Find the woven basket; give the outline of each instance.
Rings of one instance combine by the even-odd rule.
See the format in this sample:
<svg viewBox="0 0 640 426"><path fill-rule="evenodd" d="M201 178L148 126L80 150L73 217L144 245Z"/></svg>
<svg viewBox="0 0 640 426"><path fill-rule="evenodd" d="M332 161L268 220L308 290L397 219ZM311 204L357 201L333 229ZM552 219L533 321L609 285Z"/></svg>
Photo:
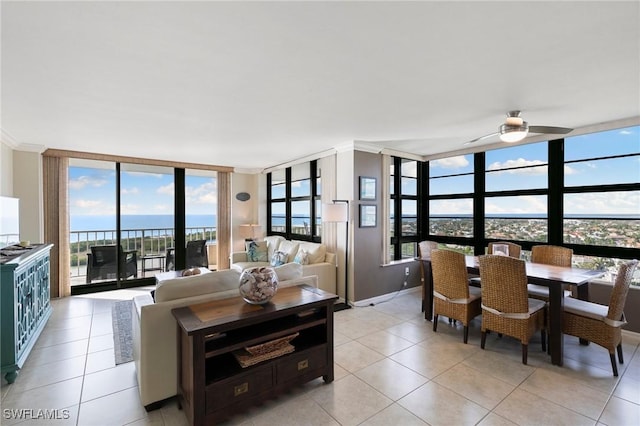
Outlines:
<svg viewBox="0 0 640 426"><path fill-rule="evenodd" d="M298 332L293 334L289 335L276 339L260 344L252 346L245 347L244 350L250 354L255 356L262 355L276 351L285 346L292 340L300 334Z"/></svg>
<svg viewBox="0 0 640 426"><path fill-rule="evenodd" d="M270 359L276 358L285 354L293 352L295 350L294 346L286 342L285 344L272 351L256 355L253 355L249 353L244 349L237 350L232 353L242 368L245 368Z"/></svg>

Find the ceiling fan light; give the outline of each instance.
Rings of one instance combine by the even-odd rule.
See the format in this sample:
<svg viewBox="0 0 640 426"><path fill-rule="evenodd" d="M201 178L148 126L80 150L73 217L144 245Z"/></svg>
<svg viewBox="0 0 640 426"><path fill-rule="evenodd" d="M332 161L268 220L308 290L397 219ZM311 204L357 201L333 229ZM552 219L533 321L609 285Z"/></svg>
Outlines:
<svg viewBox="0 0 640 426"><path fill-rule="evenodd" d="M520 141L526 137L528 133L529 128L528 123L523 121L521 125L516 125L504 124L500 126L499 130L500 138L503 142L512 143Z"/></svg>

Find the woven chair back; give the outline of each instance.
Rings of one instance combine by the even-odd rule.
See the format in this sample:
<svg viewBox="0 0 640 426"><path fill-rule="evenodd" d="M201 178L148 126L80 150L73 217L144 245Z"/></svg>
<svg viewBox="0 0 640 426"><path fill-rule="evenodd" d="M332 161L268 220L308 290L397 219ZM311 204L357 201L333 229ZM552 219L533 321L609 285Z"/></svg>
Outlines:
<svg viewBox="0 0 640 426"><path fill-rule="evenodd" d="M493 242L488 244L488 251L487 249L488 254L494 254L493 249L494 245L504 245L508 246L508 253L509 257L518 258L519 260L521 253L521 246L517 244L509 242Z"/></svg>
<svg viewBox="0 0 640 426"><path fill-rule="evenodd" d="M568 267L572 267L572 258L573 250L565 247L549 245L537 245L532 247L531 254L531 261L534 263L539 263L543 264Z"/></svg>
<svg viewBox="0 0 640 426"><path fill-rule="evenodd" d="M527 313L529 308L528 298L526 269L524 261L510 257L495 255L479 256L479 262L481 281L482 301L483 305L501 312L508 313Z"/></svg>
<svg viewBox="0 0 640 426"><path fill-rule="evenodd" d="M624 263L619 266L617 275L609 303L609 308L607 318L617 321L621 319L626 301L627 296L632 278L638 263L637 259Z"/></svg>
<svg viewBox="0 0 640 426"><path fill-rule="evenodd" d="M437 249L438 247L437 243L433 241L428 241L427 240L419 242L418 247L418 255L420 259L426 259L426 260L430 259L432 251Z"/></svg>
<svg viewBox="0 0 640 426"><path fill-rule="evenodd" d="M433 286L435 291L451 299L465 299L469 297L468 277L464 255L455 251L443 249L436 249L431 252L431 262L433 281Z"/></svg>

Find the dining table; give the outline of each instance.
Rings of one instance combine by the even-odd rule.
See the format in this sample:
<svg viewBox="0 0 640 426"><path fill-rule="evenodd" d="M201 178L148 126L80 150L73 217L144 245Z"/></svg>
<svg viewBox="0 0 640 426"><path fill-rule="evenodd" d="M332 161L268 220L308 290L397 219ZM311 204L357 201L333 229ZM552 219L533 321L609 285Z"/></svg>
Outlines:
<svg viewBox="0 0 640 426"><path fill-rule="evenodd" d="M576 286L578 299L589 300L589 281L603 276L605 272L588 269L584 269L565 266L548 265L541 263L525 262L528 280L530 284L542 285L549 288L548 322L549 342L552 364L561 366L563 362L564 342L564 335L562 331L562 321L564 306L564 285ZM480 265L478 261L478 256L466 256L467 272L480 275ZM588 342L582 341L585 345Z"/></svg>
<svg viewBox="0 0 640 426"><path fill-rule="evenodd" d="M549 288L548 316L548 328L550 352L552 365L563 366L563 326L564 290L565 285L576 287L577 297L582 300L589 300L589 281L604 276L604 271L558 266L525 261L528 283L541 285ZM426 299L423 307L426 319L431 320L432 314L433 290L432 279L429 277L424 280ZM476 275L480 275L479 256L466 255L465 260L468 273ZM583 344L589 343L581 340Z"/></svg>

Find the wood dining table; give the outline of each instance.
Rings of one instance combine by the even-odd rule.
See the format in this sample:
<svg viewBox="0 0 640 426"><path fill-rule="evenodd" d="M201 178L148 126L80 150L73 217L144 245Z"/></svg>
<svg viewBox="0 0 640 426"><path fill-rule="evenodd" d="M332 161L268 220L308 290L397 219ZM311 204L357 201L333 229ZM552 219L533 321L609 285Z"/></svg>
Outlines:
<svg viewBox="0 0 640 426"><path fill-rule="evenodd" d="M526 262L526 272L529 283L549 287L548 322L549 344L552 364L563 366L563 325L564 285L576 286L578 299L589 300L589 281L603 276L604 272L600 271L542 264L538 263ZM433 292L432 280L430 276L423 284L427 287L424 292L427 296L424 304L425 318L431 320L432 314ZM466 263L467 269L470 274L480 275L478 256L466 256Z"/></svg>

